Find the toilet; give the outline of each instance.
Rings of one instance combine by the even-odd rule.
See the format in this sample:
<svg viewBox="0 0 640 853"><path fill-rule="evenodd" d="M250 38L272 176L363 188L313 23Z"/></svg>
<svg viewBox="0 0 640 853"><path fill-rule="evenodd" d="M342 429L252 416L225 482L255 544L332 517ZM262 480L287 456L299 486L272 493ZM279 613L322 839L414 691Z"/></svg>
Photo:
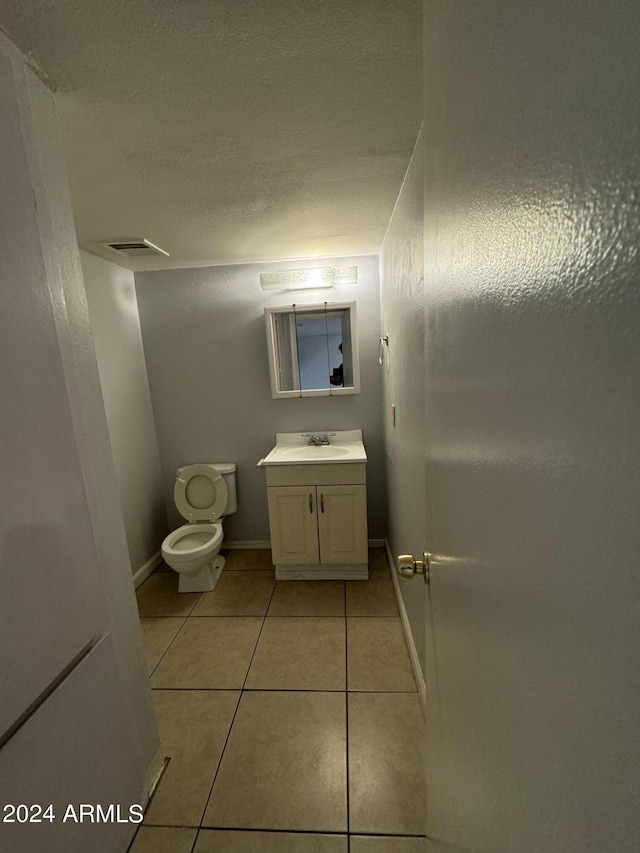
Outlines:
<svg viewBox="0 0 640 853"><path fill-rule="evenodd" d="M178 469L174 489L175 506L187 522L164 539L161 549L163 560L179 574L179 592L208 592L214 589L221 575L225 560L219 554L223 538L222 517L237 511L236 463L204 463L185 466Z"/></svg>

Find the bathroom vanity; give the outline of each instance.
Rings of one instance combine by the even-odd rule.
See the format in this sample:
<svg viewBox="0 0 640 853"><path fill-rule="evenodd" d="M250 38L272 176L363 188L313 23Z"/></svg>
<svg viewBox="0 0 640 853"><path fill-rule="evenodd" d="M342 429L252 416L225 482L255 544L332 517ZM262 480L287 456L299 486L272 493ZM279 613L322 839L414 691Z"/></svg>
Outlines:
<svg viewBox="0 0 640 853"><path fill-rule="evenodd" d="M329 434L329 444L309 444L310 439L322 440L326 433L309 435L293 434L277 434L274 450L258 464L266 468L267 486L272 552L277 579L368 579L368 553L366 487L366 457L360 429Z"/></svg>

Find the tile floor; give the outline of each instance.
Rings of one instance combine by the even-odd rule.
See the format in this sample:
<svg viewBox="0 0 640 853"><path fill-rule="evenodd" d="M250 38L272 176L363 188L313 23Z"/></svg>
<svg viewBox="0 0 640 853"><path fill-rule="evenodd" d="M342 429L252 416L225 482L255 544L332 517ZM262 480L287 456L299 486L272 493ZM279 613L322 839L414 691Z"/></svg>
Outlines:
<svg viewBox="0 0 640 853"><path fill-rule="evenodd" d="M129 853L375 853L421 853L424 849L423 719L390 577L383 550L370 551L370 581L275 581L270 551L227 551L227 565L215 591L203 594L178 594L176 573L159 569L136 591L161 739L169 762Z"/></svg>

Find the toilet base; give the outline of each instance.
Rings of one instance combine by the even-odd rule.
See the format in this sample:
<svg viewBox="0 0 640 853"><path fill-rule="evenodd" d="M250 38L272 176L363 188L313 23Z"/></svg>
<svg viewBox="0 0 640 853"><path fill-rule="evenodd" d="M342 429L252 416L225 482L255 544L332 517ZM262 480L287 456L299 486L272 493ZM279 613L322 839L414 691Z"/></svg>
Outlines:
<svg viewBox="0 0 640 853"><path fill-rule="evenodd" d="M192 574L180 573L178 591L182 593L205 592L210 592L214 590L218 582L223 570L225 562L225 558L218 554L214 559L212 563L208 563L198 571Z"/></svg>

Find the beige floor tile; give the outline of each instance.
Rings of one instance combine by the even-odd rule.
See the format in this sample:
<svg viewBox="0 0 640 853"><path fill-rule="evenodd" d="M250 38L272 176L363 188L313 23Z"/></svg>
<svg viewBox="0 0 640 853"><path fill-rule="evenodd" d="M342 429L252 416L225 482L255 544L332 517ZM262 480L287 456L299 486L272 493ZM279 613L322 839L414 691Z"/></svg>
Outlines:
<svg viewBox="0 0 640 853"><path fill-rule="evenodd" d="M210 757L205 758L190 756L172 758L156 790L145 816L144 824L199 827L219 761Z"/></svg>
<svg viewBox="0 0 640 853"><path fill-rule="evenodd" d="M222 549L221 553L225 558L225 571L246 570L270 570L274 572L274 566L272 560L272 554L270 549Z"/></svg>
<svg viewBox="0 0 640 853"><path fill-rule="evenodd" d="M246 692L242 696L203 822L206 827L304 830L314 832L345 832L347 828L346 777L346 711L344 694L316 692Z"/></svg>
<svg viewBox="0 0 640 853"><path fill-rule="evenodd" d="M425 794L423 753L424 747L424 725L420 703L417 694L384 693L352 693L348 695L349 711L349 772L350 828L355 834L422 834L425 829Z"/></svg>
<svg viewBox="0 0 640 853"><path fill-rule="evenodd" d="M178 574L173 572L154 572L136 591L139 613L141 617L155 617L159 616L172 617L187 616L191 612L201 593L178 593Z"/></svg>
<svg viewBox="0 0 640 853"><path fill-rule="evenodd" d="M240 691L214 690L153 690L154 706L162 745L165 752L170 758L195 756L210 757L219 760L240 696Z"/></svg>
<svg viewBox="0 0 640 853"><path fill-rule="evenodd" d="M346 690L345 671L346 656L345 641L345 618L329 617L276 617L266 619L247 678L246 687L250 689L305 690Z"/></svg>
<svg viewBox="0 0 640 853"><path fill-rule="evenodd" d="M354 691L416 691L416 685L400 619L396 618L357 617L347 619L347 650L348 658L347 667L348 689Z"/></svg>
<svg viewBox="0 0 640 853"><path fill-rule="evenodd" d="M196 826L200 823L240 695L239 691L153 690L153 696L162 746L170 761L151 802L144 823Z"/></svg>
<svg viewBox="0 0 640 853"><path fill-rule="evenodd" d="M355 836L353 834L350 838L350 853L426 853L427 849L427 841L425 837L419 838L415 837L389 836L384 837L380 836Z"/></svg>
<svg viewBox="0 0 640 853"><path fill-rule="evenodd" d="M191 853L192 848L197 832L196 828L140 826L129 853Z"/></svg>
<svg viewBox="0 0 640 853"><path fill-rule="evenodd" d="M188 619L152 676L151 683L154 688L236 689L242 687L258 638L263 621L262 617L203 617Z"/></svg>
<svg viewBox="0 0 640 853"><path fill-rule="evenodd" d="M153 617L151 618L141 618L141 623L146 660L149 674L151 674L177 634L184 622L184 617Z"/></svg>
<svg viewBox="0 0 640 853"><path fill-rule="evenodd" d="M276 586L268 612L268 616L345 616L345 602L344 581L314 580L288 580L276 582Z"/></svg>
<svg viewBox="0 0 640 853"><path fill-rule="evenodd" d="M370 616L388 617L399 615L392 581L388 570L374 570L369 573L369 579L365 581L346 581L346 614L353 617Z"/></svg>
<svg viewBox="0 0 640 853"><path fill-rule="evenodd" d="M348 853L348 841L346 835L332 835L279 832L209 830L203 829L199 834L194 853Z"/></svg>
<svg viewBox="0 0 640 853"><path fill-rule="evenodd" d="M264 616L267 611L275 583L275 577L266 571L252 571L248 570L240 572L223 572L214 591L202 595L193 612L192 616Z"/></svg>
<svg viewBox="0 0 640 853"><path fill-rule="evenodd" d="M370 570L384 570L388 571L388 564L385 548L370 548L368 554L368 565Z"/></svg>

